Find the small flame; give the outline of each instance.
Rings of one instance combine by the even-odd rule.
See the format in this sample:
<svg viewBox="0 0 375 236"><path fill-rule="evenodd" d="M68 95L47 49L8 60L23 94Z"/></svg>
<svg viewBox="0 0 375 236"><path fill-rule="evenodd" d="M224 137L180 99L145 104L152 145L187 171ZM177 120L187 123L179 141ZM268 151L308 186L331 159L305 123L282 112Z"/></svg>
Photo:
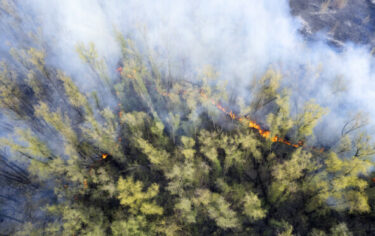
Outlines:
<svg viewBox="0 0 375 236"><path fill-rule="evenodd" d="M123 69L122 67L119 67L115 70L117 70L117 72L121 73Z"/></svg>
<svg viewBox="0 0 375 236"><path fill-rule="evenodd" d="M236 119L236 115L231 111L230 110L229 115L231 118L231 119L235 120Z"/></svg>
<svg viewBox="0 0 375 236"><path fill-rule="evenodd" d="M86 179L84 179L83 184L85 189L88 188L88 184Z"/></svg>
<svg viewBox="0 0 375 236"><path fill-rule="evenodd" d="M106 159L108 156L108 154L102 154L102 159Z"/></svg>

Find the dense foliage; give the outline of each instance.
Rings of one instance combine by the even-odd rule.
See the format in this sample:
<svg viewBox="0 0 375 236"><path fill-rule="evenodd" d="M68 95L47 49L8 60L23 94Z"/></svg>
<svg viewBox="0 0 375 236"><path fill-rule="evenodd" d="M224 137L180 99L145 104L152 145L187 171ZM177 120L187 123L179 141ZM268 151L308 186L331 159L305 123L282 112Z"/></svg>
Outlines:
<svg viewBox="0 0 375 236"><path fill-rule="evenodd" d="M77 45L77 52L89 69L93 79L101 89L87 94L64 72L46 63L47 51L44 47L15 48L11 50L12 57L1 64L0 83L0 105L4 120L11 120L17 126L7 126L8 134L0 139L3 150L0 154L0 180L2 185L0 199L1 233L21 235L270 235L361 235L374 233L374 185L371 180L372 156L375 150L370 138L360 130L365 121L360 115L352 119L342 128L341 136L335 145L324 149L312 144L313 129L319 120L327 111L309 100L298 114L290 114L290 92L280 87L281 75L270 69L247 90L251 97L248 102L228 93L212 67L203 68L193 83L159 70L160 66L146 47L140 47L118 33L118 42L121 47L122 56L118 68L107 68L106 62L99 58L94 45ZM271 137L277 136L294 143L304 140L306 144L297 148L262 136L256 129L249 127L247 120L237 120L218 109L212 101L234 112L237 116L263 119L262 127L268 127Z"/></svg>

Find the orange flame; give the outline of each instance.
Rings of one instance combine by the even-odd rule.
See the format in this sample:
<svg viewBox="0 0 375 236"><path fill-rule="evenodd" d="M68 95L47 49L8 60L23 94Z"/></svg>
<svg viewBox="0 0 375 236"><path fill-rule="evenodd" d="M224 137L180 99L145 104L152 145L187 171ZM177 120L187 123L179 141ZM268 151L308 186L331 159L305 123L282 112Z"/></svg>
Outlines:
<svg viewBox="0 0 375 236"><path fill-rule="evenodd" d="M120 73L122 72L123 68L122 67L118 67L116 70Z"/></svg>
<svg viewBox="0 0 375 236"><path fill-rule="evenodd" d="M84 179L83 184L85 189L88 188L88 184L86 179Z"/></svg>
<svg viewBox="0 0 375 236"><path fill-rule="evenodd" d="M108 154L102 154L102 159L106 159L108 156Z"/></svg>
<svg viewBox="0 0 375 236"><path fill-rule="evenodd" d="M294 144L280 137L276 136L271 137L271 134L269 130L262 129L261 126L254 121L251 120L246 117L241 117L237 115L232 111L228 111L221 105L215 102L214 100L210 99L211 103L216 106L217 110L218 109L227 115L233 120L237 120L241 122L245 120L247 123L248 121L248 127L257 130L260 135L261 136L266 139L268 139L272 142L276 142L283 143L289 146L291 146L297 148L303 146L303 141L299 141L298 143ZM202 91L200 91L200 94L203 98L207 98L207 95Z"/></svg>

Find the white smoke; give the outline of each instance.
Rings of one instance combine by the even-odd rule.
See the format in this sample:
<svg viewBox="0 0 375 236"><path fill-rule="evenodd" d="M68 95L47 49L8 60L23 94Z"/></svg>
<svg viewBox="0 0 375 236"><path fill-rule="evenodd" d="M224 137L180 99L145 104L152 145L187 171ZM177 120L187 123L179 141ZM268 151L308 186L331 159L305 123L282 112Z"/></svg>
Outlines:
<svg viewBox="0 0 375 236"><path fill-rule="evenodd" d="M109 0L105 1L91 0L24 0L24 8L35 16L41 24L45 39L51 40L55 57L50 60L72 74L81 86L92 85L89 76L82 75L82 64L75 53L75 45L79 42L94 42L102 56L107 59L109 66L114 68L119 56L119 49L114 38L114 29L148 43L149 47L158 52L160 56L159 60L166 64L171 63L171 73L176 77L188 77L192 79L196 74L191 72L206 65L212 65L218 70L221 79L227 80L232 87L237 87L241 95L245 97L251 96L244 88L254 75L260 75L270 66L280 70L285 77L284 84L293 91L295 107L300 108L305 100L314 99L321 105L329 108L331 113L325 118L336 122L323 122L320 129L329 130L324 126L341 127L348 114L361 110L368 112L371 116L375 116L375 109L371 102L375 100L375 86L373 66L374 61L367 47L353 44L345 44L343 50L339 52L329 46L323 41L307 42L299 32L303 24L298 19L291 16L288 1L284 0L241 0L235 1L213 0L200 1L196 0L140 0Z"/></svg>

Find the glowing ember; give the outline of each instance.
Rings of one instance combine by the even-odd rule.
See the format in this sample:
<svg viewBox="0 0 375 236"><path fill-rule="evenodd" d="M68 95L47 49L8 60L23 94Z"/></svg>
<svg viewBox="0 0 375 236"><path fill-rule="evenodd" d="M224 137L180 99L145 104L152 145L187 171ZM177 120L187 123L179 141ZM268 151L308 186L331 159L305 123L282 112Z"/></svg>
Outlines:
<svg viewBox="0 0 375 236"><path fill-rule="evenodd" d="M102 154L102 159L106 159L108 156L108 154Z"/></svg>

